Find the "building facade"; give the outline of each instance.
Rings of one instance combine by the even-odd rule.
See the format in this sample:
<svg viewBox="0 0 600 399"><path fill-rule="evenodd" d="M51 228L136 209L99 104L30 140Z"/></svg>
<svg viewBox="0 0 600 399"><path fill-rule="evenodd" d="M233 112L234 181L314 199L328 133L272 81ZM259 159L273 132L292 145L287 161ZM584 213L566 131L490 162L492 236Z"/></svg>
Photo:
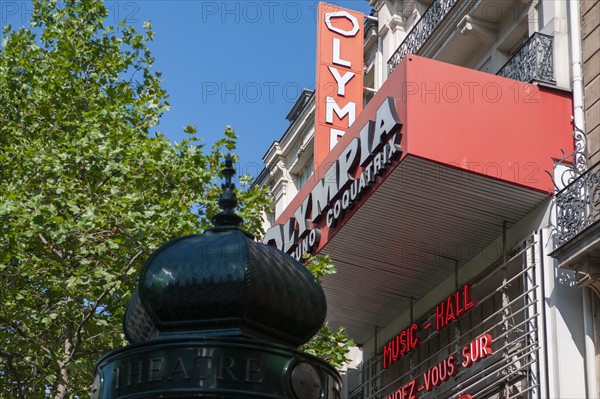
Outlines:
<svg viewBox="0 0 600 399"><path fill-rule="evenodd" d="M363 110L323 160L314 161L316 92L306 89L287 116L291 124L280 140L272 144L264 156L265 166L256 183L270 186L274 202L265 241L300 259L306 252L331 255L338 273L323 282L328 300L328 321L333 327L344 326L360 348L345 375L345 398L598 398L600 361L599 349L600 169L599 73L599 5L597 1L507 0L371 0L372 15L364 18Z"/></svg>

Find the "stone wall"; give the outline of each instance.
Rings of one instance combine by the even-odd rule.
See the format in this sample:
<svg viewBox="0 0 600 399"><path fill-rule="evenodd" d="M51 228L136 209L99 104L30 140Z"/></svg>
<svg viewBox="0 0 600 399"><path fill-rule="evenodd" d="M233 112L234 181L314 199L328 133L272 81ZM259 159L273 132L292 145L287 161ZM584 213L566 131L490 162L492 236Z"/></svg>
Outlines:
<svg viewBox="0 0 600 399"><path fill-rule="evenodd" d="M589 165L593 165L600 161L600 2L597 0L581 0L581 24L582 44L583 66L584 94L585 98L584 104L585 108L586 130L588 137L588 157Z"/></svg>

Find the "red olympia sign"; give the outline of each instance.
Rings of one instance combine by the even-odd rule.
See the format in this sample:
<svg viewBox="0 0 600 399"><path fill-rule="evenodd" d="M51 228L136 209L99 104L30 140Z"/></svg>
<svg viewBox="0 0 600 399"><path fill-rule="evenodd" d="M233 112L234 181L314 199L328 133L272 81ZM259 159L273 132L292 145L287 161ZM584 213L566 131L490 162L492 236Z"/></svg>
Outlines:
<svg viewBox="0 0 600 399"><path fill-rule="evenodd" d="M352 139L343 150L338 159L330 164L324 175L299 205L293 215L283 224L277 224L268 229L263 242L275 246L299 260L304 253L313 252L318 246L320 238L320 229L315 226L322 221L330 229L344 216L344 212L370 190L377 179L403 153L400 144L402 123L397 114L394 98L389 97L384 100L376 111L375 120L369 120L362 127L358 136Z"/></svg>
<svg viewBox="0 0 600 399"><path fill-rule="evenodd" d="M317 34L316 109L315 113L314 160L316 164L320 164L353 122L358 114L362 111L363 91L363 44L364 36L363 31L364 17L361 13L324 3L319 3Z"/></svg>
<svg viewBox="0 0 600 399"><path fill-rule="evenodd" d="M553 169L552 157L560 157L561 149L573 148L569 119L571 104L568 95L541 86L529 85L514 86L515 82L489 74L412 55L404 60L393 72L360 114L341 140L320 162L317 154L314 174L286 207L266 234L264 242L272 244L298 259L305 253L316 253L324 248L381 185L392 172L401 178L414 175L411 165L402 161L407 159L432 161L435 166L424 165L420 172L423 176L441 176L440 171L457 169L471 174L490 177L494 181L545 192L553 187L550 178L539 175L525 181L514 169L515 165L536 164L540 170ZM535 103L525 103L505 94L492 102L480 91L470 92L451 102L438 100L436 93L429 95L431 87L453 87L457 85L482 88L495 86L504 93L511 93L511 87L517 91L521 100L526 93L535 93ZM337 104L341 110L348 106L350 89L360 76L356 75L344 84L344 96L340 95ZM405 182L390 191L403 201L414 197L405 197ZM498 167L498 174L492 175L480 168L490 162ZM340 60L349 60L344 39L340 39ZM346 24L343 29L350 29L350 19L332 18ZM324 95L327 89L320 82L317 91ZM315 105L326 111L324 98ZM422 179L423 183L436 185L435 179ZM321 51L321 56L328 55L333 66L333 54ZM330 112L336 122L336 110L330 107ZM345 123L350 115L340 112ZM342 77L347 75L339 66L338 72ZM325 66L325 71L333 78L332 72ZM329 38L332 52L334 37ZM337 81L333 93L337 96ZM327 123L318 126L329 129ZM548 109L556 111L549 114Z"/></svg>

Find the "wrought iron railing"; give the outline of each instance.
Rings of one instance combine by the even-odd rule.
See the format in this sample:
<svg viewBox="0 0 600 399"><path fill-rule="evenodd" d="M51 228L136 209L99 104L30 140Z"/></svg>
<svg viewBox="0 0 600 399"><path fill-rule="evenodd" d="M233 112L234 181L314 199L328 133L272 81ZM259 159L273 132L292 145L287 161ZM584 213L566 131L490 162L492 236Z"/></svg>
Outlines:
<svg viewBox="0 0 600 399"><path fill-rule="evenodd" d="M393 393L412 379L422 377L423 371L454 353L467 342L484 333L492 334L494 340L493 355L490 360L466 369L461 369L453 378L433 390L420 392L418 397L424 399L460 397L465 392L476 398L494 397L498 392L510 392L509 398L540 397L540 368L544 363L540 357L539 331L543 331L542 305L540 301L538 274L540 247L539 241L530 240L523 248L502 264L494 268L479 281L472 285L472 291L478 290L483 296L477 299L477 305L461 319L448 327L449 331L437 331L421 339L418 349L410 354L410 368L400 367L400 370L383 370L373 366L381 361L381 355L371 358L360 367L360 385L349 392L349 399L380 399L395 397ZM435 323L434 314L423 322ZM384 377L387 372L394 374L393 378Z"/></svg>
<svg viewBox="0 0 600 399"><path fill-rule="evenodd" d="M528 82L537 81L554 84L553 55L553 37L542 33L536 32L524 43L520 47L506 63L497 73L496 75L524 82Z"/></svg>
<svg viewBox="0 0 600 399"><path fill-rule="evenodd" d="M413 27L395 52L390 58L388 62L388 69L389 75L393 71L400 62L409 54L416 54L423 46L442 21L449 13L458 0L434 0L432 4L428 7L421 17Z"/></svg>
<svg viewBox="0 0 600 399"><path fill-rule="evenodd" d="M569 241L593 223L600 220L600 161L584 172L580 174L573 167L566 172L570 173L569 184L556 194L556 208L557 212L556 229L557 243L559 246Z"/></svg>
<svg viewBox="0 0 600 399"><path fill-rule="evenodd" d="M518 49L513 55L497 73L497 75L524 82L538 81L553 84L555 84L553 64L553 37L542 33L536 32L524 43ZM390 58L388 62L388 72L390 75L400 62L409 54L417 54L459 0L434 0L410 31L398 48Z"/></svg>

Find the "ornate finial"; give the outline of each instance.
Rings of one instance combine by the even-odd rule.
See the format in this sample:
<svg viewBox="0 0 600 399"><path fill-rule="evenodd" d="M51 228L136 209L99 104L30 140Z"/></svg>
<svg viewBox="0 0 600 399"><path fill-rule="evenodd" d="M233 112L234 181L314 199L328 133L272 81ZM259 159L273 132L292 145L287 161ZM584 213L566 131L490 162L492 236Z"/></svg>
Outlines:
<svg viewBox="0 0 600 399"><path fill-rule="evenodd" d="M214 226L229 226L238 227L243 223L243 219L234 212L234 210L238 204L237 197L235 193L235 186L232 181L232 178L235 174L235 170L233 167L232 155L228 154L225 161L225 167L222 172L225 178L225 182L221 185L223 190L218 201L220 207L223 211L216 215L211 220Z"/></svg>

